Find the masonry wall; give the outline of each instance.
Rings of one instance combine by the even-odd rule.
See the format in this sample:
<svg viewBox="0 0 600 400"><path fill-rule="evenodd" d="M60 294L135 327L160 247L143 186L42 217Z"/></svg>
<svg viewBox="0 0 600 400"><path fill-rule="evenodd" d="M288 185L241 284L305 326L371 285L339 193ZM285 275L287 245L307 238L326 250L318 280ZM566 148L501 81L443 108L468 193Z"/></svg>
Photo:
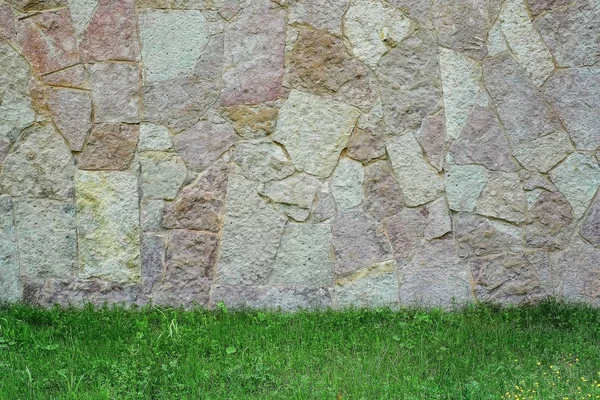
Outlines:
<svg viewBox="0 0 600 400"><path fill-rule="evenodd" d="M0 302L22 301L38 305L108 303L212 306L220 300L231 306L298 308L403 306L410 305L450 307L478 301L517 304L554 297L600 305L600 4L593 0L0 0Z"/></svg>

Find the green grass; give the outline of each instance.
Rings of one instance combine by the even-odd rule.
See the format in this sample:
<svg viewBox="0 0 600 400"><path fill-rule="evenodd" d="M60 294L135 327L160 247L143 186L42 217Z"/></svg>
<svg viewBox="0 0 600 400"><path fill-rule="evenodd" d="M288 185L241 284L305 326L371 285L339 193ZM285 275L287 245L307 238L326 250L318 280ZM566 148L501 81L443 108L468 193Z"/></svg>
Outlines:
<svg viewBox="0 0 600 400"><path fill-rule="evenodd" d="M211 312L151 308L129 311L119 308L42 310L20 305L0 309L0 399L411 399L564 399L600 399L600 310L551 302L533 307L503 309L487 306L472 307L459 312L405 310L394 312L387 310L301 313L291 314L228 311L224 308Z"/></svg>

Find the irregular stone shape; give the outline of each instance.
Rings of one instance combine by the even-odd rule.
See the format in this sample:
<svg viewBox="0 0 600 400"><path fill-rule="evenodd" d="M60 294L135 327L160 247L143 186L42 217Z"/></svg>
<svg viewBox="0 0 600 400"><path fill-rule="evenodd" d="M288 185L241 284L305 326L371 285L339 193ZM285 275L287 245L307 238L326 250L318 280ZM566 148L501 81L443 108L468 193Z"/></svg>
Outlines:
<svg viewBox="0 0 600 400"><path fill-rule="evenodd" d="M363 308L388 307L396 307L398 304L398 279L396 271L396 262L394 260L375 264L346 277L341 278L336 280L334 289L336 301L339 308L348 308L352 307Z"/></svg>
<svg viewBox="0 0 600 400"><path fill-rule="evenodd" d="M589 1L584 0L573 3L567 7L553 10L537 19L534 23L536 28L541 34L544 41L561 67L580 67L597 65L600 61L600 55L597 50L600 46L600 26L598 22L598 16Z"/></svg>
<svg viewBox="0 0 600 400"><path fill-rule="evenodd" d="M376 67L380 58L391 47L405 39L411 31L410 21L398 10L378 0L359 0L351 3L344 16L344 34L351 44L354 56L362 61L372 68Z"/></svg>
<svg viewBox="0 0 600 400"><path fill-rule="evenodd" d="M144 77L147 82L162 81L174 78L181 75L185 75L192 71L195 63L207 46L209 39L209 28L207 19L197 10L143 10L138 13L140 38L142 45L142 58L144 65Z"/></svg>
<svg viewBox="0 0 600 400"><path fill-rule="evenodd" d="M283 95L282 86L285 39L285 10L268 0L257 0L245 4L244 8L237 17L225 30L225 43L224 47L225 63L228 67L222 77L224 86L221 95L221 105L230 106L240 104L258 104L268 101L275 100Z"/></svg>
<svg viewBox="0 0 600 400"><path fill-rule="evenodd" d="M597 246L600 246L600 197L597 197L590 208L590 210L584 220L580 232L583 238L584 238L591 243Z"/></svg>
<svg viewBox="0 0 600 400"><path fill-rule="evenodd" d="M432 5L431 16L436 29L438 38L440 45L444 46L465 54L476 59L481 59L487 55L487 50L485 40L490 27L497 17L503 2L500 0L493 0L485 2L485 4L477 3L470 0L459 0L455 1L435 0Z"/></svg>
<svg viewBox="0 0 600 400"><path fill-rule="evenodd" d="M92 98L89 92L76 90L55 88L48 91L48 105L51 111L52 117L57 127L63 136L67 141L72 151L81 151L85 142L86 138L92 127L91 119L92 115Z"/></svg>
<svg viewBox="0 0 600 400"><path fill-rule="evenodd" d="M409 208L405 208L397 214L384 220L384 225L392 247L394 255L399 267L405 266L412 258L417 247L423 238L425 229L427 225L427 212L423 209Z"/></svg>
<svg viewBox="0 0 600 400"><path fill-rule="evenodd" d="M450 209L456 211L472 212L477 204L477 200L488 181L488 175L485 168L477 165L448 165L446 169L445 180L445 189Z"/></svg>
<svg viewBox="0 0 600 400"><path fill-rule="evenodd" d="M551 169L568 155L573 149L569 136L562 130L557 132L523 144L513 152L515 157L524 167L530 170L536 170L540 172L545 173Z"/></svg>
<svg viewBox="0 0 600 400"><path fill-rule="evenodd" d="M0 195L0 304L7 303L12 303L21 300L22 294L22 287L19 279L20 271L16 234L14 226L13 207L10 195Z"/></svg>
<svg viewBox="0 0 600 400"><path fill-rule="evenodd" d="M554 291L550 262L547 252L514 252L482 257L471 258L467 261L471 265L475 286L475 293L479 301L490 303L515 305L533 303L552 298Z"/></svg>
<svg viewBox="0 0 600 400"><path fill-rule="evenodd" d="M575 218L579 219L585 212L600 185L600 168L597 161L592 157L588 155L578 153L574 153L569 156L559 165L549 172L552 181L569 202L573 209Z"/></svg>
<svg viewBox="0 0 600 400"><path fill-rule="evenodd" d="M177 228L201 230L213 232L218 232L220 225L224 206L227 187L229 168L226 162L222 161L217 161L214 165L209 168L198 177L197 180L182 189L174 201L165 211L162 224L166 228Z"/></svg>
<svg viewBox="0 0 600 400"><path fill-rule="evenodd" d="M46 199L23 199L15 201L15 222L19 246L19 256L21 264L21 276L30 278L71 277L75 272L77 232L76 234L76 226L75 207L73 203Z"/></svg>
<svg viewBox="0 0 600 400"><path fill-rule="evenodd" d="M214 285L211 291L212 296L210 301L212 305L222 302L229 308L234 309L239 309L252 308L284 311L288 312L303 309L324 309L332 307L331 293L326 288L306 288L284 287L260 286L230 286Z"/></svg>
<svg viewBox="0 0 600 400"><path fill-rule="evenodd" d="M122 63L98 63L89 65L94 111L94 122L116 123L120 122L131 123L135 123L139 122L139 101L138 97L140 89L140 79L138 67L134 65Z"/></svg>
<svg viewBox="0 0 600 400"><path fill-rule="evenodd" d="M242 10L243 6L243 0L226 0L223 2L223 6L218 9L218 12L221 17L227 21L230 21L234 17Z"/></svg>
<svg viewBox="0 0 600 400"><path fill-rule="evenodd" d="M308 24L317 29L326 30L338 36L341 34L341 27L342 17L348 7L349 0L335 0L325 3L319 0L291 0L288 5L289 15L288 23Z"/></svg>
<svg viewBox="0 0 600 400"><path fill-rule="evenodd" d="M31 77L31 72L26 61L7 44L0 42L0 97L3 101L0 101L0 141L5 143L7 147L9 142L14 142L21 130L32 123L36 117L27 90L28 83Z"/></svg>
<svg viewBox="0 0 600 400"><path fill-rule="evenodd" d="M337 212L336 205L330 190L329 186L326 182L321 184L316 194L315 201L313 204L312 215L314 222L320 222L325 221L335 216Z"/></svg>
<svg viewBox="0 0 600 400"><path fill-rule="evenodd" d="M57 132L49 125L41 126L35 125L21 132L21 137L5 160L0 176L0 185L5 193L15 196L20 196L64 200L73 196L73 176L75 167L70 153L63 140Z"/></svg>
<svg viewBox="0 0 600 400"><path fill-rule="evenodd" d="M509 51L508 45L500 27L499 22L496 22L491 29L488 35L487 44L488 52L488 56L492 57L505 52Z"/></svg>
<svg viewBox="0 0 600 400"><path fill-rule="evenodd" d="M364 179L364 170L361 163L347 158L341 158L332 176L331 187L332 194L335 200L339 210L347 210L361 204L362 200L362 186Z"/></svg>
<svg viewBox="0 0 600 400"><path fill-rule="evenodd" d="M471 289L471 274L468 266L457 256L454 242L450 239L427 241L420 247L411 261L403 268L399 269L399 279L400 283L399 292L400 304L404 306L417 307L439 307L450 309L463 306L472 302Z"/></svg>
<svg viewBox="0 0 600 400"><path fill-rule="evenodd" d="M549 80L545 86L545 94L565 126L578 150L593 150L600 147L600 111L597 106L600 101L600 68L577 68L575 69L563 69L556 72Z"/></svg>
<svg viewBox="0 0 600 400"><path fill-rule="evenodd" d="M521 222L525 221L525 214L527 210L527 202L523 188L517 173L494 172L490 174L488 182L482 192L477 204L477 213L483 215L513 222Z"/></svg>
<svg viewBox="0 0 600 400"><path fill-rule="evenodd" d="M110 172L78 171L75 176L79 265L81 270L80 277L85 278L98 278L113 282L137 282L140 278L140 234L137 183L136 176L128 172Z"/></svg>
<svg viewBox="0 0 600 400"><path fill-rule="evenodd" d="M429 26L431 23L428 16L431 6L431 2L424 2L420 0L389 0L389 3L398 8L405 14L416 20L425 26Z"/></svg>
<svg viewBox="0 0 600 400"><path fill-rule="evenodd" d="M454 235L458 250L459 256L466 257L479 256L500 253L513 247L521 246L522 242L521 232L518 227L510 224L497 221L492 221L482 216L466 213L458 213L454 219Z"/></svg>
<svg viewBox="0 0 600 400"><path fill-rule="evenodd" d="M438 198L443 191L443 183L436 171L425 162L420 146L414 137L410 132L406 134L389 139L387 145L388 154L401 186L405 202L407 206L418 206L426 203Z"/></svg>
<svg viewBox="0 0 600 400"><path fill-rule="evenodd" d="M511 150L503 131L495 114L491 109L475 106L472 111L460 136L453 144L450 151L454 159L457 164L477 164L485 166L488 169L494 171L499 170L509 172L515 170L515 166L511 158Z"/></svg>
<svg viewBox="0 0 600 400"><path fill-rule="evenodd" d="M90 89L88 82L86 67L82 64L76 64L76 65L45 75L42 78L43 82L48 85L79 89Z"/></svg>
<svg viewBox="0 0 600 400"><path fill-rule="evenodd" d="M67 4L66 0L13 0L9 2L17 11L23 12L43 11L57 8L64 8Z"/></svg>
<svg viewBox="0 0 600 400"><path fill-rule="evenodd" d="M140 225L143 232L155 232L160 230L162 225L162 220L165 207L165 202L162 200L156 200L152 199L142 198L140 202Z"/></svg>
<svg viewBox="0 0 600 400"><path fill-rule="evenodd" d="M141 257L142 261L141 265L142 285L145 292L151 291L155 284L159 281L163 274L165 268L164 261L165 246L163 237L153 233L144 233L142 237Z"/></svg>
<svg viewBox="0 0 600 400"><path fill-rule="evenodd" d="M94 278L90 280L38 279L31 279L24 282L24 291L23 295L24 301L35 306L49 308L55 305L66 307L71 306L80 308L86 305L91 305L97 308L107 305L131 306L130 305L144 306L147 302L138 285L125 285L118 283L105 281Z"/></svg>
<svg viewBox="0 0 600 400"><path fill-rule="evenodd" d="M552 192L557 191L556 187L553 185L547 177L535 171L519 170L519 176L525 190L534 190L540 188Z"/></svg>
<svg viewBox="0 0 600 400"><path fill-rule="evenodd" d="M477 94L480 92L479 83L481 71L477 64L467 58L458 52L441 48L440 51L440 66L442 81L447 134L453 139L457 139L466 123L470 113L477 100Z"/></svg>
<svg viewBox="0 0 600 400"><path fill-rule="evenodd" d="M86 28L79 46L83 61L87 63L110 60L135 61L140 60L140 49L134 0L98 0L94 13Z"/></svg>
<svg viewBox="0 0 600 400"><path fill-rule="evenodd" d="M71 66L79 62L79 56L70 17L68 10L63 9L37 14L29 18L19 20L17 26L17 40L21 49L22 53L29 62L34 72L41 75Z"/></svg>
<svg viewBox="0 0 600 400"><path fill-rule="evenodd" d="M427 225L424 232L424 237L428 240L436 239L443 236L447 233L452 231L452 223L448 206L445 198L441 198L423 208L426 210Z"/></svg>
<svg viewBox="0 0 600 400"><path fill-rule="evenodd" d="M510 54L504 53L496 57L484 60L483 65L483 79L486 87L495 105L500 119L507 134L510 145L514 148L518 148L521 143L530 141L560 129L560 124L552 110L545 102L537 88L530 82L525 73L517 64Z"/></svg>
<svg viewBox="0 0 600 400"><path fill-rule="evenodd" d="M74 29L78 37L84 33L86 28L90 21L99 2L98 0L68 0L68 5Z"/></svg>
<svg viewBox="0 0 600 400"><path fill-rule="evenodd" d="M530 217L530 223L525 229L525 237L526 243L529 247L542 248L552 251L566 247L569 243L573 229L569 229L574 219L570 204L560 192L550 192L542 191L537 198L530 209L529 213Z"/></svg>
<svg viewBox="0 0 600 400"><path fill-rule="evenodd" d="M211 280L206 278L199 278L193 269L176 269L166 272L159 282L154 285L152 292L149 297L153 305L176 307L183 307L186 309L191 309L201 307L207 307L210 299Z"/></svg>
<svg viewBox="0 0 600 400"><path fill-rule="evenodd" d="M523 68L527 71L527 75L536 86L541 86L552 73L554 69L552 56L531 21L524 3L522 0L507 0L504 5L499 17L500 26L510 48Z"/></svg>
<svg viewBox="0 0 600 400"><path fill-rule="evenodd" d="M600 272L598 269L598 261L600 258L600 250L584 242L583 240L576 238L568 249L563 252L557 253L551 253L551 257L553 273L558 284L556 295L558 299L571 302L584 302L593 306L600 306Z"/></svg>
<svg viewBox="0 0 600 400"><path fill-rule="evenodd" d="M263 106L251 107L241 105L224 108L223 114L232 124L237 134L245 138L253 139L270 135L273 131L275 127L279 111L277 108Z"/></svg>
<svg viewBox="0 0 600 400"><path fill-rule="evenodd" d="M268 182L263 185L259 186L258 191L260 195L267 197L276 203L281 203L287 205L291 205L308 210L312 205L320 182L315 178L306 174L296 174L281 180Z"/></svg>
<svg viewBox="0 0 600 400"><path fill-rule="evenodd" d="M232 151L232 160L239 168L239 172L248 179L263 182L267 182L273 180L280 180L294 173L296 169L284 152L281 147L270 141L262 141L260 142L241 142L235 145Z"/></svg>
<svg viewBox="0 0 600 400"><path fill-rule="evenodd" d="M335 101L327 100L317 96L293 90L290 94L288 99L280 110L278 123L273 136L273 140L284 145L289 153L297 169L324 178L330 175L336 165L340 152L346 145L358 118L360 112L352 107Z"/></svg>
<svg viewBox="0 0 600 400"><path fill-rule="evenodd" d="M285 224L286 218L265 204L257 193L257 184L237 174L229 174L224 221L221 233L220 256L217 266L218 273L217 278L218 283L232 285L255 285L263 283L268 279Z"/></svg>
<svg viewBox="0 0 600 400"><path fill-rule="evenodd" d="M168 129L163 126L151 123L142 123L140 127L138 149L140 152L147 151L163 151L173 149L173 142Z"/></svg>
<svg viewBox="0 0 600 400"><path fill-rule="evenodd" d="M217 235L212 233L176 229L171 232L167 244L165 259L167 273L177 269L183 270L187 270L186 274L190 277L193 273L198 278L211 278L213 274L213 270L216 260L216 252L218 240Z"/></svg>
<svg viewBox="0 0 600 400"><path fill-rule="evenodd" d="M363 129L356 127L353 132L347 149L347 156L358 161L367 162L385 156L385 145L383 131L382 127L369 128Z"/></svg>
<svg viewBox="0 0 600 400"><path fill-rule="evenodd" d="M79 169L102 170L123 170L129 168L135 153L140 128L136 125L106 123L108 124L95 124L92 129L88 142L83 151L79 160Z"/></svg>
<svg viewBox="0 0 600 400"><path fill-rule="evenodd" d="M173 137L175 148L184 160L189 168L198 171L204 171L211 165L239 139L229 124L225 123L219 124L206 121L200 121L189 129Z"/></svg>
<svg viewBox="0 0 600 400"><path fill-rule="evenodd" d="M0 39L6 40L6 41L14 39L16 35L15 22L11 7L8 5L2 5L0 8Z"/></svg>
<svg viewBox="0 0 600 400"><path fill-rule="evenodd" d="M542 13L546 11L553 11L558 8L568 5L572 1L568 0L526 0L528 4L529 9L534 17L536 17Z"/></svg>
<svg viewBox="0 0 600 400"><path fill-rule="evenodd" d="M394 175L391 165L386 161L378 161L365 167L364 192L364 204L365 210L371 214L378 222L388 217L395 215L403 209L405 204L402 192L397 180Z"/></svg>
<svg viewBox="0 0 600 400"><path fill-rule="evenodd" d="M425 117L436 114L442 107L442 87L439 69L438 50L433 34L425 30L421 30L399 44L382 57L378 65L377 74L380 85L380 94L388 133L396 134L418 129Z"/></svg>
<svg viewBox="0 0 600 400"><path fill-rule="evenodd" d="M381 229L374 220L360 209L341 212L333 219L332 232L332 240L335 258L335 273L336 277L345 276L366 267L393 259L389 241Z"/></svg>
<svg viewBox="0 0 600 400"><path fill-rule="evenodd" d="M363 63L350 56L347 51L341 39L322 31L317 31L305 28L301 28L297 39L292 50L287 57L287 71L285 82L287 86L324 97L331 98L366 110L370 109L377 97L376 82L372 73Z"/></svg>
<svg viewBox="0 0 600 400"><path fill-rule="evenodd" d="M280 286L313 287L330 287L333 281L333 266L330 258L331 242L331 223L327 222L318 224L308 224L289 222L284 230L271 273L267 281L267 285Z"/></svg>
<svg viewBox="0 0 600 400"><path fill-rule="evenodd" d="M142 152L139 157L141 170L140 175L140 186L144 197L155 199L160 199L171 200L175 198L181 186L184 182L187 176L187 169L180 157L175 154L163 152L153 152Z"/></svg>
<svg viewBox="0 0 600 400"><path fill-rule="evenodd" d="M424 154L430 165L434 167L439 173L442 169L446 150L446 127L444 115L441 113L431 117L426 117L423 121L421 127L414 135L419 144L423 150Z"/></svg>

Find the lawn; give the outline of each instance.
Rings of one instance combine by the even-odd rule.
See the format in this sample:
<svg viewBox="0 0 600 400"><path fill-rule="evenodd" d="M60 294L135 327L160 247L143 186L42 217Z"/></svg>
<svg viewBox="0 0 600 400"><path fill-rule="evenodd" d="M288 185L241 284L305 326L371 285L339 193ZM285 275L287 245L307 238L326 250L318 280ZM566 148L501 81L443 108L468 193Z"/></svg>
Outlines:
<svg viewBox="0 0 600 400"><path fill-rule="evenodd" d="M489 306L474 306L457 312L407 310L329 311L288 314L251 311L235 312L222 307L214 311L149 308L134 310L102 308L42 310L25 306L16 306L0 309L0 399L370 399L600 399L600 310L549 302L538 306L506 309Z"/></svg>

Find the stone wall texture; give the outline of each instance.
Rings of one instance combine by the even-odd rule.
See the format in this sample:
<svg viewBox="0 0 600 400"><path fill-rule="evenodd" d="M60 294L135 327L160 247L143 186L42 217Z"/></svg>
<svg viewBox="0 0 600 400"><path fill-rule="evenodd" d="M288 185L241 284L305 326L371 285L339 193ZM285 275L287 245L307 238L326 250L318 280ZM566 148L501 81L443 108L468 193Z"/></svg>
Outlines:
<svg viewBox="0 0 600 400"><path fill-rule="evenodd" d="M228 306L285 309L402 306L451 307L476 302L523 304L553 297L600 306L600 4L595 0L0 0L0 302L24 302L37 305L111 303L212 307L222 301Z"/></svg>

